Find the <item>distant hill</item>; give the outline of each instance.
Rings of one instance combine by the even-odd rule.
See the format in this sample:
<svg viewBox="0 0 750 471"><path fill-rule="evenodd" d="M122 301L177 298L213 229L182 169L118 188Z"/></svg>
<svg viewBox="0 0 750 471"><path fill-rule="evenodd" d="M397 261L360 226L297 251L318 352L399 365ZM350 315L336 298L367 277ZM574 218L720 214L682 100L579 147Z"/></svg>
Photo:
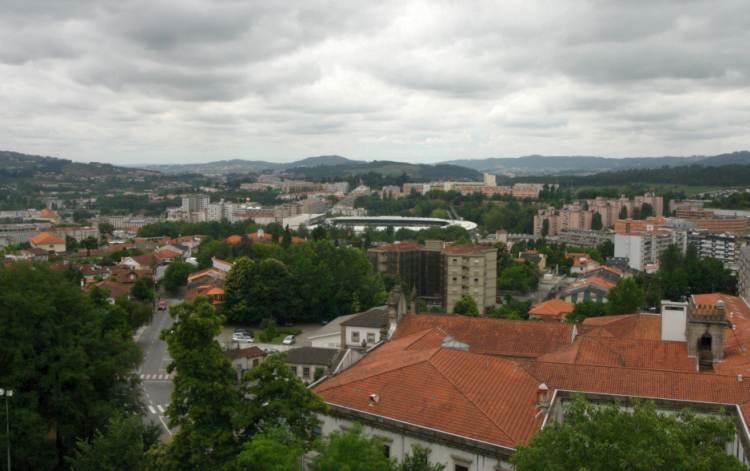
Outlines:
<svg viewBox="0 0 750 471"><path fill-rule="evenodd" d="M666 166L674 167L695 164L707 166L735 165L750 164L750 152L745 151L709 156L676 157L672 156L650 157L609 158L594 156L551 156L533 155L515 158L466 159L447 161L442 163L462 166L483 172L489 172L507 175L583 175L609 171L660 168Z"/></svg>
<svg viewBox="0 0 750 471"><path fill-rule="evenodd" d="M217 161L197 164L181 164L147 165L141 167L169 174L188 173L196 173L206 175L224 175L232 173L257 173L267 171L275 171L293 168L362 164L366 163L335 155L325 155L321 156L309 157L297 161L286 163L275 163L266 161L237 159Z"/></svg>
<svg viewBox="0 0 750 471"><path fill-rule="evenodd" d="M371 162L361 162L331 166L299 167L287 169L287 172L299 178L318 180L337 177L341 178L356 175L361 175L371 173L379 174L385 176L396 177L406 174L411 181L423 181L447 179L470 180L476 180L481 176L480 172L460 166L443 164L437 164L433 165L386 161L373 161Z"/></svg>
<svg viewBox="0 0 750 471"><path fill-rule="evenodd" d="M87 163L75 162L69 160L45 156L32 155L9 151L0 151L0 178L12 178L16 179L31 178L93 178L116 177L132 177L155 176L161 173L152 170L115 166L110 164L94 162Z"/></svg>

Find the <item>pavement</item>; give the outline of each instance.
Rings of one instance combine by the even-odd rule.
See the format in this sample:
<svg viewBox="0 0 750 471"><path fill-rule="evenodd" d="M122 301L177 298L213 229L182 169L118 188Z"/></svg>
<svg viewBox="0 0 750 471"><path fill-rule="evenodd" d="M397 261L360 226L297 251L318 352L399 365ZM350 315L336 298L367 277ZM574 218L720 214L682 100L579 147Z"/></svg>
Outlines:
<svg viewBox="0 0 750 471"><path fill-rule="evenodd" d="M292 348L310 345L309 337L316 334L321 327L321 324L296 324L292 327L303 330L300 334L295 337L295 344L291 345L276 344L257 342L248 343L244 342L241 343L232 341L232 335L237 326L223 326L217 340L224 349L229 349L246 348L252 346L256 346L260 348L273 348L279 351L286 351ZM259 328L250 328L256 338L261 331Z"/></svg>
<svg viewBox="0 0 750 471"><path fill-rule="evenodd" d="M162 330L171 327L173 321L168 312L155 310L152 322L143 328L139 329L134 338L143 351L143 361L137 372L142 384L143 398L147 408L146 421L162 426L162 440L166 440L173 435L173 431L168 427L165 412L170 402L173 388L171 375L167 373L166 369L171 360L168 353L166 343L159 338ZM169 305L180 303L181 299L166 299Z"/></svg>

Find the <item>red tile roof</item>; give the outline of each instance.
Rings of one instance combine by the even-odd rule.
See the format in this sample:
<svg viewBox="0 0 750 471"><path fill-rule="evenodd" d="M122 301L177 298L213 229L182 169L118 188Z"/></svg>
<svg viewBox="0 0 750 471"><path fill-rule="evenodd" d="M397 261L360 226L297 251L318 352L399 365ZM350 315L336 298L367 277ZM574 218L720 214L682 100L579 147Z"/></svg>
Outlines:
<svg viewBox="0 0 750 471"><path fill-rule="evenodd" d="M548 317L552 317L560 320L564 319L564 315L573 312L575 305L560 299L553 299L534 305L529 311L529 315Z"/></svg>
<svg viewBox="0 0 750 471"><path fill-rule="evenodd" d="M579 334L592 336L625 338L647 340L661 340L661 316L657 314L629 314L627 315L618 315L586 318L583 322Z"/></svg>
<svg viewBox="0 0 750 471"><path fill-rule="evenodd" d="M466 245L448 245L443 248L444 253L453 254L477 254L489 251L496 250L492 247L486 246L484 245L468 244Z"/></svg>
<svg viewBox="0 0 750 471"><path fill-rule="evenodd" d="M418 351L375 351L367 362L360 361L357 366L325 381L313 389L327 402L466 437L511 447L526 442L541 424L544 415L537 414L536 395L539 383L514 361L480 355L448 348L440 348ZM378 394L379 401L371 407L369 399L370 394Z"/></svg>
<svg viewBox="0 0 750 471"><path fill-rule="evenodd" d="M155 252L154 252L153 256L159 259L176 258L181 256L182 254L181 253L171 249L165 248L167 249L162 249Z"/></svg>
<svg viewBox="0 0 750 471"><path fill-rule="evenodd" d="M241 242L242 238L240 235L230 235L224 241L228 244L233 245L237 244Z"/></svg>
<svg viewBox="0 0 750 471"><path fill-rule="evenodd" d="M437 328L461 342L468 344L471 352L490 355L524 358L533 358L556 350L572 342L573 334L573 324L534 323L534 322L484 318L478 318L456 315L410 314L403 318L394 336L397 339L430 329Z"/></svg>
<svg viewBox="0 0 750 471"><path fill-rule="evenodd" d="M30 240L33 245L56 245L65 244L65 240L49 232L43 232L31 237Z"/></svg>
<svg viewBox="0 0 750 471"><path fill-rule="evenodd" d="M223 353L231 360L242 358L256 358L265 356L265 352L257 346L253 346L245 348L228 350Z"/></svg>
<svg viewBox="0 0 750 471"><path fill-rule="evenodd" d="M552 353L541 356L537 359L544 362L621 367L628 367L663 370L696 372L698 367L695 358L688 357L687 346L686 342L671 342L614 338L592 337L583 335L577 338L574 344Z"/></svg>

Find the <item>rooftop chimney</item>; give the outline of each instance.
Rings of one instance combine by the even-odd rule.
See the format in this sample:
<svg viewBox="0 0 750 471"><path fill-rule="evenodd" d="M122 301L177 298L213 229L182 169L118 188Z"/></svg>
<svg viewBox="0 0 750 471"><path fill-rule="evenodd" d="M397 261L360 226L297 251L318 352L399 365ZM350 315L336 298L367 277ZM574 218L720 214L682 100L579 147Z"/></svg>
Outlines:
<svg viewBox="0 0 750 471"><path fill-rule="evenodd" d="M687 325L688 303L663 300L661 302L661 341L679 341L683 342L687 341Z"/></svg>
<svg viewBox="0 0 750 471"><path fill-rule="evenodd" d="M538 387L537 394L537 406L542 407L549 407L549 388L545 383L541 383Z"/></svg>

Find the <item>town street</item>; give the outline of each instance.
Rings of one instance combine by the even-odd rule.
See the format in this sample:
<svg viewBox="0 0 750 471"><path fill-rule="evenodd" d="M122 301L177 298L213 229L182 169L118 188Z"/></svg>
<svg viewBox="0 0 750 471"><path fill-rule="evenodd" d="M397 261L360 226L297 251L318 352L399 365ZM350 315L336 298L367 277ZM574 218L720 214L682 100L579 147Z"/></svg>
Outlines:
<svg viewBox="0 0 750 471"><path fill-rule="evenodd" d="M172 435L172 431L168 428L165 412L170 401L173 387L171 378L166 369L171 360L168 353L166 343L160 339L160 334L163 329L171 327L173 322L168 312L155 310L152 322L139 332L137 343L142 348L144 357L141 366L137 372L142 382L143 397L147 410L147 418L150 422L158 424L163 428L162 439L165 440ZM166 299L169 306L182 301L178 299Z"/></svg>

